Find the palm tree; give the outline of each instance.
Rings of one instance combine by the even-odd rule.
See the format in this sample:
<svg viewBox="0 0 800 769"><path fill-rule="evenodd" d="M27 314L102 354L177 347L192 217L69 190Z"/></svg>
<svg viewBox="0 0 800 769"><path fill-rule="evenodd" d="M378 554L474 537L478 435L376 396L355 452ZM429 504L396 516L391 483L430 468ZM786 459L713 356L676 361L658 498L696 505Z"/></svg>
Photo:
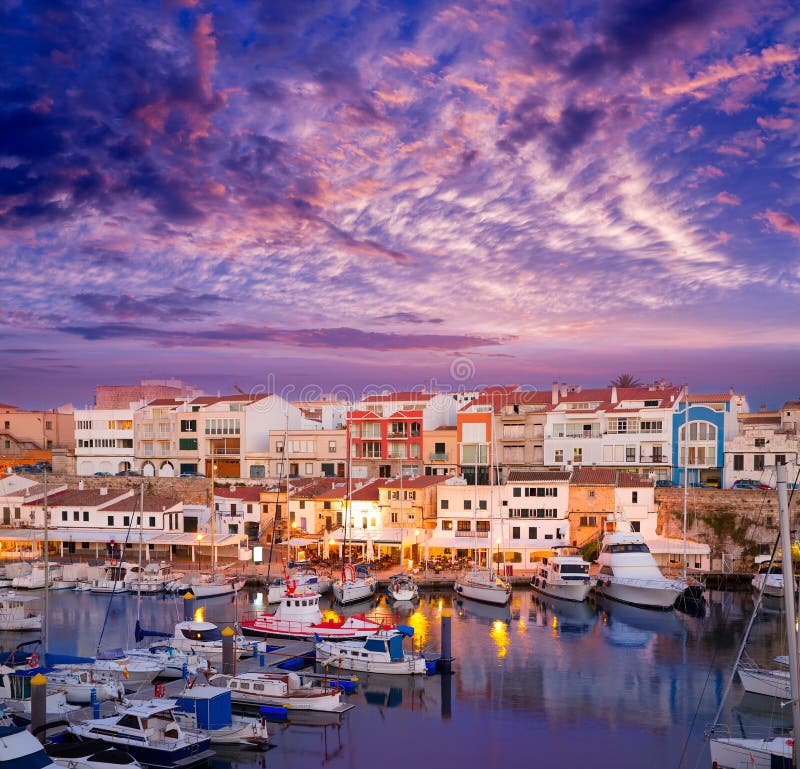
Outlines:
<svg viewBox="0 0 800 769"><path fill-rule="evenodd" d="M624 373L619 375L609 383L609 386L613 386L621 388L641 387L644 384L638 378L631 374L627 373Z"/></svg>

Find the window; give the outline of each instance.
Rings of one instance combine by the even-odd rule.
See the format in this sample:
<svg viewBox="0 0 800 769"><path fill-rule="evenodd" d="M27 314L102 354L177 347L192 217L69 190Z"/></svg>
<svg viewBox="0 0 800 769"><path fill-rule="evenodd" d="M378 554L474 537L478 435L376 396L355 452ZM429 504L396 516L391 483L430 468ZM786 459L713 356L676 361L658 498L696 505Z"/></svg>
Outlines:
<svg viewBox="0 0 800 769"><path fill-rule="evenodd" d="M83 511L83 520L84 522L88 522L89 520L89 512L87 511Z"/></svg>
<svg viewBox="0 0 800 769"><path fill-rule="evenodd" d="M641 522L639 521L629 521L631 532L636 533L640 533L641 529Z"/></svg>
<svg viewBox="0 0 800 769"><path fill-rule="evenodd" d="M123 526L125 527L129 527L130 525L130 516L124 516L123 519Z"/></svg>
<svg viewBox="0 0 800 769"><path fill-rule="evenodd" d="M594 490L590 490L587 492L587 496L590 498L594 498L595 496L595 492Z"/></svg>
<svg viewBox="0 0 800 769"><path fill-rule="evenodd" d="M634 446L626 446L626 462L636 462L636 450Z"/></svg>
<svg viewBox="0 0 800 769"><path fill-rule="evenodd" d="M638 501L638 491L633 491L632 494L632 503L637 503Z"/></svg>
<svg viewBox="0 0 800 769"><path fill-rule="evenodd" d="M534 540L538 538L538 527L528 527L528 539Z"/></svg>
<svg viewBox="0 0 800 769"><path fill-rule="evenodd" d="M62 521L66 522L68 519L68 511L62 511Z"/></svg>
<svg viewBox="0 0 800 769"><path fill-rule="evenodd" d="M472 508L472 504L471 500L465 500L463 504L463 509L466 510L471 510Z"/></svg>
<svg viewBox="0 0 800 769"><path fill-rule="evenodd" d="M442 530L445 531L452 531L452 524L453 524L452 520L442 520Z"/></svg>
<svg viewBox="0 0 800 769"><path fill-rule="evenodd" d="M300 500L299 503L299 509L304 510L305 508L305 500Z"/></svg>
<svg viewBox="0 0 800 769"><path fill-rule="evenodd" d="M471 531L471 522L468 520L457 520L457 531L463 532L467 532Z"/></svg>
<svg viewBox="0 0 800 769"><path fill-rule="evenodd" d="M486 520L480 520L476 522L476 531L481 532L489 532L490 528L490 522Z"/></svg>
<svg viewBox="0 0 800 769"><path fill-rule="evenodd" d="M324 501L323 504L323 508L326 510L330 510L331 508L331 502L329 501Z"/></svg>
<svg viewBox="0 0 800 769"><path fill-rule="evenodd" d="M187 439L182 437L179 441L179 450L184 451L198 451L198 440L194 438Z"/></svg>
<svg viewBox="0 0 800 769"><path fill-rule="evenodd" d="M109 515L108 517L107 515L107 525L112 528L115 524L115 519L113 515Z"/></svg>
<svg viewBox="0 0 800 769"><path fill-rule="evenodd" d="M563 449L556 449L554 453L554 461L557 463L563 463L564 459L564 456Z"/></svg>
<svg viewBox="0 0 800 769"><path fill-rule="evenodd" d="M582 448L578 447L573 448L573 462L582 462Z"/></svg>
<svg viewBox="0 0 800 769"><path fill-rule="evenodd" d="M329 453L335 453L336 451L336 441L334 440L329 440L328 443L328 449Z"/></svg>
<svg viewBox="0 0 800 769"><path fill-rule="evenodd" d="M744 470L744 454L733 454L733 469L736 471L740 471Z"/></svg>
<svg viewBox="0 0 800 769"><path fill-rule="evenodd" d="M512 527L512 539L520 539L520 528L519 526L516 526Z"/></svg>
<svg viewBox="0 0 800 769"><path fill-rule="evenodd" d="M753 469L757 471L763 471L765 467L765 459L764 455L754 455L753 460L754 467Z"/></svg>
<svg viewBox="0 0 800 769"><path fill-rule="evenodd" d="M485 500L479 500L478 503L478 509L481 510L486 510L487 508L487 501Z"/></svg>
<svg viewBox="0 0 800 769"><path fill-rule="evenodd" d="M512 493L514 498L515 497L521 497L522 492L522 488L520 487L514 487Z"/></svg>
<svg viewBox="0 0 800 769"><path fill-rule="evenodd" d="M181 420L180 427L181 432L196 432L196 420Z"/></svg>
<svg viewBox="0 0 800 769"><path fill-rule="evenodd" d="M151 515L148 519L148 526L151 528L155 528L156 524L156 517Z"/></svg>
<svg viewBox="0 0 800 769"><path fill-rule="evenodd" d="M765 447L766 443L766 439L764 438L755 438L755 447L757 448L761 448Z"/></svg>
<svg viewBox="0 0 800 769"><path fill-rule="evenodd" d="M441 499L443 500L440 500L440 509L443 510L448 510L449 508L449 500L445 499Z"/></svg>
<svg viewBox="0 0 800 769"><path fill-rule="evenodd" d="M321 472L324 477L335 477L335 472L334 463L321 463Z"/></svg>
<svg viewBox="0 0 800 769"><path fill-rule="evenodd" d="M80 512L76 510L77 511L73 511L73 521L75 522L79 522L80 518Z"/></svg>
<svg viewBox="0 0 800 769"><path fill-rule="evenodd" d="M51 430L52 428L52 422L50 421L45 421L45 429L47 430Z"/></svg>
<svg viewBox="0 0 800 769"><path fill-rule="evenodd" d="M313 475L313 463L304 463L304 471L307 476Z"/></svg>
<svg viewBox="0 0 800 769"><path fill-rule="evenodd" d="M775 457L775 461L776 465L786 465L786 456L783 454L776 454Z"/></svg>

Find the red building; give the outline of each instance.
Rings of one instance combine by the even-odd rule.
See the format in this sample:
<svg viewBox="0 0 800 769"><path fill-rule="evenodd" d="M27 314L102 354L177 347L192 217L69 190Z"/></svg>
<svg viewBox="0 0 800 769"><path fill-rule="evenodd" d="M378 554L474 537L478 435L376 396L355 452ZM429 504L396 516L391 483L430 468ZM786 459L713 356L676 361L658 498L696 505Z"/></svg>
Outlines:
<svg viewBox="0 0 800 769"><path fill-rule="evenodd" d="M353 477L367 477L371 476L388 477L399 475L402 467L406 474L412 472L419 473L422 465L422 438L423 410L398 410L384 417L371 410L354 410L347 413L347 425L349 440L348 448Z"/></svg>

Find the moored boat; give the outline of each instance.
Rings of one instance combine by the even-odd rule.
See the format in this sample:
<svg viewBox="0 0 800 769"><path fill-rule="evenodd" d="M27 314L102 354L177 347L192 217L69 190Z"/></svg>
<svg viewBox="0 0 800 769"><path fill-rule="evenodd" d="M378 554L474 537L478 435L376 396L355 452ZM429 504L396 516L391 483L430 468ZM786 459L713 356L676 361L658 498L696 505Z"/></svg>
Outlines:
<svg viewBox="0 0 800 769"><path fill-rule="evenodd" d="M355 566L351 564L346 564L343 569L342 576L333 582L332 588L335 599L338 603L343 605L360 601L373 596L376 590L377 583L375 579L363 565Z"/></svg>
<svg viewBox="0 0 800 769"><path fill-rule="evenodd" d="M11 631L30 631L41 630L42 624L42 615L30 610L31 604L39 600L37 596L19 595L14 591L6 591L0 594L0 629Z"/></svg>
<svg viewBox="0 0 800 769"><path fill-rule="evenodd" d="M395 601L413 601L419 596L419 587L411 575L404 572L389 577L389 583L386 589L387 594Z"/></svg>
<svg viewBox="0 0 800 769"><path fill-rule="evenodd" d="M317 660L329 662L344 669L371 673L403 675L425 675L428 671L425 657L420 653L405 651L403 647L403 638L413 636L413 628L399 625L397 629L379 631L368 638L359 640L336 642L319 640L316 645Z"/></svg>
<svg viewBox="0 0 800 769"><path fill-rule="evenodd" d="M511 586L492 570L476 566L456 578L454 585L454 589L457 594L463 597L486 603L503 606L509 602L511 594Z"/></svg>
<svg viewBox="0 0 800 769"><path fill-rule="evenodd" d="M553 555L547 556L534 565L534 571L531 581L532 589L544 595L559 599L579 602L585 600L593 586L593 580L589 575L590 564L582 558L577 548L566 546L555 546L553 550Z"/></svg>

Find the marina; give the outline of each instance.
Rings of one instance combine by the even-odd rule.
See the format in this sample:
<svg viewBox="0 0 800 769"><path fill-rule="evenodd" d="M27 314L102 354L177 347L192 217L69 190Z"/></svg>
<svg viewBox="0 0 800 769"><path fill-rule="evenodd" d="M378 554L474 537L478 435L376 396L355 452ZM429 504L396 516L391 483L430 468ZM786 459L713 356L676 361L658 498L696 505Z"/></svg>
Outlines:
<svg viewBox="0 0 800 769"><path fill-rule="evenodd" d="M270 725L269 767L317 766L324 762L364 765L380 756L384 767L404 767L407 759L397 751L386 751L385 725L406 740L426 739L426 751L468 765L492 760L511 761L534 740L540 755L564 758L566 743L570 762L590 761L595 754L614 755L616 767L640 767L641 759L626 748L632 741L657 759L653 767L710 765L703 732L715 710L740 637L753 606L749 592L709 592L704 616L650 611L608 600L569 602L543 597L522 586L514 586L508 606L498 606L455 596L452 588L422 590L418 604L407 604L394 613L398 621L414 629L414 649L436 653L440 651L442 615L452 616L453 675L402 676L340 670L327 675L356 680L354 690L341 696L348 712L326 714L326 718L296 717ZM90 593L61 591L50 597L51 649L64 654L93 654L97 639L75 629L101 626L107 602ZM184 602L171 596L135 596L127 592L114 600L105 642L130 649L137 613L144 625L168 631L181 617ZM269 639L258 653L236 660L236 674L269 672L288 662L298 667L298 673L323 677L326 671L309 663L314 642ZM749 733L771 736L791 719L768 698L744 694L736 682L731 713L745 713ZM263 591L243 590L234 601L226 597L205 600L205 617L220 627L234 626L238 618L267 604ZM780 612L762 614L751 635L751 653L766 662L783 652L779 639ZM265 755L248 748L215 747L214 766L261 768ZM1 633L4 649L30 638L28 633ZM175 697L185 685L182 681L166 682L165 697ZM374 599L369 610L391 611L384 597ZM129 697L153 698L154 687L151 683ZM567 742L576 728L584 739ZM645 722L636 715L646 710L650 716ZM329 598L322 598L324 611L330 608Z"/></svg>

